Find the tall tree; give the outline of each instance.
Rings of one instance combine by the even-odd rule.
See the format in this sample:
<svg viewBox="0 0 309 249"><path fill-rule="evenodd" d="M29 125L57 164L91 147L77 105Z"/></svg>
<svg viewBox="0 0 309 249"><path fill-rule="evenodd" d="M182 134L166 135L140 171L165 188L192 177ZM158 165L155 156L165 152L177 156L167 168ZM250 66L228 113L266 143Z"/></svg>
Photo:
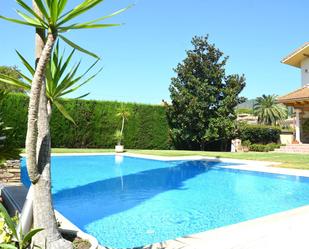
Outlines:
<svg viewBox="0 0 309 249"><path fill-rule="evenodd" d="M33 185L34 189L33 215L34 227L40 228L44 228L41 234L39 232L34 238L34 244L42 247L47 242L47 248L72 248L71 244L67 241L63 239L58 229L53 207L51 193L51 175L50 166L51 140L49 123L51 114L48 107L48 103L46 95L46 83L45 75L42 75L41 82L41 86L39 91L38 100L39 104L38 109L37 134L36 143L37 165L40 176L37 182ZM35 71L37 71L40 59L44 51L46 35L44 29L36 26L35 43ZM33 9L35 14L39 17L43 19L44 17L36 2L33 0ZM27 133L27 138L33 134ZM46 69L43 69L43 73L45 74ZM29 127L29 119L28 121L28 129Z"/></svg>
<svg viewBox="0 0 309 249"><path fill-rule="evenodd" d="M196 149L205 150L209 144L215 141L220 141L222 145L234 135L235 127L235 107L245 99L238 96L245 86L245 80L244 76L234 75L226 75L225 66L229 57L223 57L223 53L212 44L208 43L208 36L205 37L194 37L192 40L193 49L187 51L187 57L179 64L175 70L177 76L173 78L170 87L170 96L173 104L167 106L167 115L170 127L171 137L176 148L185 149Z"/></svg>
<svg viewBox="0 0 309 249"><path fill-rule="evenodd" d="M61 97L63 97L70 93L75 91L95 77L101 70L101 69L96 73L88 76L89 71L94 67L98 60L94 63L82 74L77 74L80 67L80 62L76 64L70 69L70 63L73 57L75 50L74 50L66 57L63 55L59 54L59 44L58 42L51 58L48 64L45 75L46 75L45 82L42 86L41 94L42 96L42 91L46 91L47 103L47 111L48 109L47 117L49 123L52 113L53 105L55 105L62 114L69 120L75 123L73 119L61 103ZM9 85L18 87L26 92L29 92L31 88L31 79L21 72L19 72L23 80L18 79L5 75L0 74L0 81L2 81ZM27 60L18 52L17 53L22 62L28 70L33 77L35 70ZM46 228L41 234L37 234L35 238L36 240L41 236L43 238L53 233L48 232ZM45 227L49 224L50 229L54 229L55 224L49 222L47 225L34 223L36 227ZM46 178L50 177L50 164L48 164L43 171L45 175L48 174ZM42 202L35 202L33 207L39 210L43 208L35 204L39 204ZM49 134L45 134L46 140L51 138ZM88 93L76 98L78 99L88 95ZM39 124L42 120L40 119L45 116L39 116ZM42 144L38 144L38 149L43 147ZM52 210L52 205L46 207ZM34 221L45 219L38 219L35 217ZM41 194L45 195L47 194L41 191ZM42 89L46 85L46 89ZM39 187L40 180L37 185ZM41 153L39 150L37 154Z"/></svg>
<svg viewBox="0 0 309 249"><path fill-rule="evenodd" d="M277 102L277 95L261 95L263 96L257 98L254 105L254 113L258 118L258 123L268 125L278 125L282 120L286 119L288 115L288 111L286 107L282 104Z"/></svg>
<svg viewBox="0 0 309 249"><path fill-rule="evenodd" d="M91 56L98 58L95 54L85 49L80 47L65 37L61 34L70 30L96 28L103 28L117 26L117 24L101 24L99 22L115 15L125 10L125 8L110 15L101 17L92 21L81 23L76 22L70 23L77 17L103 2L103 0L84 0L74 8L68 11L64 11L68 2L67 0L33 0L34 8L27 5L23 0L17 0L17 2L27 14L18 10L17 13L24 19L22 20L0 16L3 19L36 28L36 67L32 81L31 86L28 114L28 123L26 143L27 159L27 168L30 179L34 187L34 224L44 229L45 233L44 236L35 236L35 244L39 246L54 249L62 248L64 249L73 247L68 243L64 241L58 231L52 205L51 195L50 162L50 131L49 126L50 112L46 95L45 74L46 68L50 60L54 45L59 37L67 44Z"/></svg>

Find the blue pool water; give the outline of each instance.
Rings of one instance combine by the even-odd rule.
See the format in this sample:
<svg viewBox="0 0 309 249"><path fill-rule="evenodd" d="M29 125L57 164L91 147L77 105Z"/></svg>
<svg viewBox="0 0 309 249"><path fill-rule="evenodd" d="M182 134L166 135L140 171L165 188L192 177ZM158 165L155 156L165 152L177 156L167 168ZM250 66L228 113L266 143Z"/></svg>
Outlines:
<svg viewBox="0 0 309 249"><path fill-rule="evenodd" d="M200 161L175 161L167 162L126 157L104 156L67 156L52 158L53 167L52 174L52 190L55 208L83 230L93 235L104 245L115 248L128 248L158 242L223 226L279 212L309 204L309 179L304 177L297 177L237 170L219 167L227 164L214 162ZM25 160L23 159L22 179L25 184L30 186L25 167Z"/></svg>

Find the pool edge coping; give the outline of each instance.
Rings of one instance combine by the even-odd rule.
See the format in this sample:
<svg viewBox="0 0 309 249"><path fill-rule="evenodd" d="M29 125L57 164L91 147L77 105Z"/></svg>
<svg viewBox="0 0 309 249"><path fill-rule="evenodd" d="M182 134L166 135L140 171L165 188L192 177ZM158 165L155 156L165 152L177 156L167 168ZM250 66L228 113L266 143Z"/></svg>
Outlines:
<svg viewBox="0 0 309 249"><path fill-rule="evenodd" d="M102 155L120 156L118 157L125 156L146 159L158 160L163 161L171 161L194 160L205 160L209 161L231 163L238 164L240 165L228 166L228 168L234 169L251 171L285 175L296 176L309 177L309 170L303 169L284 168L280 167L281 162L268 161L252 160L239 159L225 158L221 158L205 156L162 156L142 154L133 153L127 152L123 153L107 152L100 153L52 153L51 156L104 156ZM26 157L25 152L20 156ZM275 165L277 167L271 167Z"/></svg>
<svg viewBox="0 0 309 249"><path fill-rule="evenodd" d="M92 235L83 231L77 226L74 224L67 218L58 211L59 210L54 209L55 216L58 222L59 220L60 224L59 230L63 233L73 234L76 233L76 236L84 240L88 240L89 241L91 245L90 249L94 249L101 248L97 239Z"/></svg>
<svg viewBox="0 0 309 249"><path fill-rule="evenodd" d="M293 219L301 217L306 217L309 221L309 205L305 205L297 208L292 209L245 221L209 230L189 235L174 239L148 245L143 248L146 249L163 249L161 248L172 249L180 248L187 249L204 249L207 243L207 248L218 249L226 249L247 248L240 244L248 244L249 248L253 245L250 243L257 243L268 237L273 237L268 235L272 233L270 232L278 233L278 230L274 230L273 227L278 227L282 222L286 226L281 226L282 231L293 230L293 225L295 226ZM246 236L243 235L247 232ZM236 244L232 244L233 241Z"/></svg>
<svg viewBox="0 0 309 249"><path fill-rule="evenodd" d="M203 156L188 156L170 157L160 156L144 155L132 153L124 153L125 156L129 156L139 158L151 159L156 160L174 161L181 160L204 160L217 162L233 163L237 165L229 166L220 166L220 167L233 169L251 171L285 175L296 176L309 177L309 170L302 169L284 168L279 167L282 163L278 162L266 161L250 160L236 159L226 158L222 158ZM277 167L270 167L272 166L279 166Z"/></svg>

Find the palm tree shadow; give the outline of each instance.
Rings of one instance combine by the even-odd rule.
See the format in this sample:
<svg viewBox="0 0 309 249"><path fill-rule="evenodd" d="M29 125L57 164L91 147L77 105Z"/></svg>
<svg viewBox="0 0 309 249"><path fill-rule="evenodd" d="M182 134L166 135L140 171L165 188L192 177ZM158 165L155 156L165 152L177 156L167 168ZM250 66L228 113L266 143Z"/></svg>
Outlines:
<svg viewBox="0 0 309 249"><path fill-rule="evenodd" d="M174 167L161 168L144 171L133 174L108 179L91 183L73 188L60 191L53 195L55 208L68 218L74 223L81 228L92 222L130 209L161 193L172 190L184 190L184 182L208 171L211 167L216 166L216 162L203 163L199 161L191 161L189 162L182 162Z"/></svg>

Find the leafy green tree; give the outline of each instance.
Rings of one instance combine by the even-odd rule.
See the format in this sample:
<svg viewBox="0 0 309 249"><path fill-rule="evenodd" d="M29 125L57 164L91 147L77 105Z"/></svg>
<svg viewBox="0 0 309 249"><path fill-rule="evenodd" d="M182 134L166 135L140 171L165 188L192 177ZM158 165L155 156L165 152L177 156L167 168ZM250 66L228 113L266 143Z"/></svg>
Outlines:
<svg viewBox="0 0 309 249"><path fill-rule="evenodd" d="M223 57L223 53L212 44L208 43L208 36L204 37L194 37L192 41L193 49L187 51L187 57L179 64L175 70L177 76L173 78L170 87L170 96L173 104L167 106L167 115L170 127L171 137L176 148L200 150L210 149L209 145L216 143L220 145L220 149L224 149L223 147L229 139L233 137L236 129L235 118L236 120L235 107L244 101L244 98L238 96L245 86L245 80L244 76L234 75L226 75L225 66L229 57Z"/></svg>
<svg viewBox="0 0 309 249"><path fill-rule="evenodd" d="M70 46L93 57L98 58L95 54L79 46L63 35L70 30L101 28L116 26L119 24L102 24L100 22L125 10L125 8L110 15L101 17L87 22L77 22L76 18L92 9L104 1L102 0L85 0L71 9L67 10L68 0L33 0L33 8L21 0L16 0L23 10L16 12L23 20L0 16L1 19L36 28L36 66L31 83L31 87L28 112L28 120L26 144L27 158L27 168L30 179L34 189L34 203L33 201L34 226L44 228L43 232L34 237L34 241L36 245L43 247L55 249L61 249L72 248L71 244L62 239L60 232L58 230L52 204L51 191L50 169L51 165L50 154L51 149L50 132L49 124L50 120L48 101L46 94L45 73L53 51L54 46L59 38Z"/></svg>
<svg viewBox="0 0 309 249"><path fill-rule="evenodd" d="M287 118L288 112L287 108L284 105L277 102L277 95L261 95L263 96L257 98L255 103L254 106L254 113L258 118L258 123L268 125L277 125L283 120Z"/></svg>
<svg viewBox="0 0 309 249"><path fill-rule="evenodd" d="M5 75L12 78L16 80L21 80L20 72L19 69L15 66L0 66L0 73L1 75ZM22 92L23 92L23 89L19 88L20 87L9 85L11 84L6 84L6 83L0 80L0 89L7 91Z"/></svg>

